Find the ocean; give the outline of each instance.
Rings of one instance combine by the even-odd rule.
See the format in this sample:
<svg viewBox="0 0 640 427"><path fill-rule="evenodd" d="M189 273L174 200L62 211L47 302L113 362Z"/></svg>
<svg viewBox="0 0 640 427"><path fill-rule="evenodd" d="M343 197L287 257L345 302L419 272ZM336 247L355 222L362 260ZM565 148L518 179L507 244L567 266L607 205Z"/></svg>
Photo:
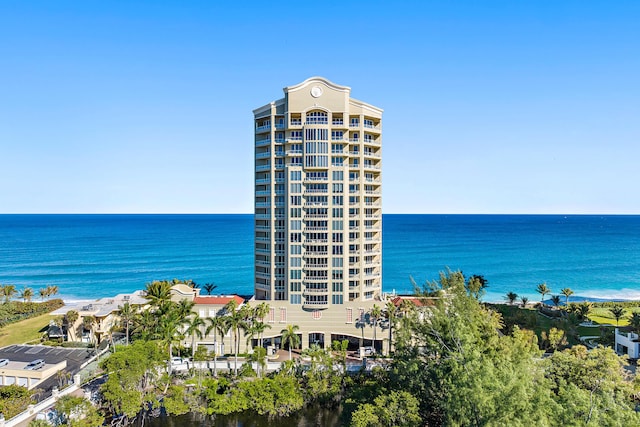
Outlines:
<svg viewBox="0 0 640 427"><path fill-rule="evenodd" d="M461 269L466 275L481 274L489 281L485 301L503 301L506 293L512 291L536 301L541 297L534 290L539 283L546 282L555 295L564 287L572 288L578 297L640 299L640 216L582 215L404 215L384 214L383 219L383 286L385 292L409 293L413 290L412 278L419 286L437 279L440 271ZM48 285L58 285L60 297L70 300L88 300L143 289L147 283L159 279L191 279L201 284L216 283L215 293L253 294L253 216L248 214L227 215L0 215L0 284L14 284L19 289L28 286L35 290Z"/></svg>

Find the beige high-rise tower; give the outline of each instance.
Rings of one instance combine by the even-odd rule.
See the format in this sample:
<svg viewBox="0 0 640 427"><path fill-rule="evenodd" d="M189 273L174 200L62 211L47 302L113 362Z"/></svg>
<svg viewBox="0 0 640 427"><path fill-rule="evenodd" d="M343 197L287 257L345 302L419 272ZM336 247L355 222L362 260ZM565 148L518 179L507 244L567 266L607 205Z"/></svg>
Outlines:
<svg viewBox="0 0 640 427"><path fill-rule="evenodd" d="M382 237L381 192L381 109L350 97L350 87L337 85L321 77L312 77L297 85L284 88L284 97L254 110L255 136L255 298L259 300L280 301L314 310L347 305L378 299L382 290L381 273Z"/></svg>

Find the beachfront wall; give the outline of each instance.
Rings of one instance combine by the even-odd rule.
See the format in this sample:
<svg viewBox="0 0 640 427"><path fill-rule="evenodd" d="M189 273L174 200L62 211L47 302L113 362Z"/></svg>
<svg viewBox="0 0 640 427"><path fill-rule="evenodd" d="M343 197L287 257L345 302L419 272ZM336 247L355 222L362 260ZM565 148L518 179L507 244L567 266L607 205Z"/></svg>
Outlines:
<svg viewBox="0 0 640 427"><path fill-rule="evenodd" d="M615 330L615 349L618 354L623 355L627 355L631 359L638 359L640 356L640 342L638 342L639 338L638 334L631 332L624 332L617 328Z"/></svg>

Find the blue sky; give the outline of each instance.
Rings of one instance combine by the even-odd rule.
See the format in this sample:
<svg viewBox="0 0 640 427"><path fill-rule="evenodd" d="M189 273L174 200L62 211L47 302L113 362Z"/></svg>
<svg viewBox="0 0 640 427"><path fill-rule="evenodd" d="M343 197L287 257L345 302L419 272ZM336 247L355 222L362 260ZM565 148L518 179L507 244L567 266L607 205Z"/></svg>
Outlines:
<svg viewBox="0 0 640 427"><path fill-rule="evenodd" d="M352 88L352 96L384 109L383 169L385 213L640 213L640 1L501 1L231 2L220 6L209 1L72 1L5 1L0 2L0 213L248 213L253 211L253 140L252 109L282 97L282 89L316 74Z"/></svg>

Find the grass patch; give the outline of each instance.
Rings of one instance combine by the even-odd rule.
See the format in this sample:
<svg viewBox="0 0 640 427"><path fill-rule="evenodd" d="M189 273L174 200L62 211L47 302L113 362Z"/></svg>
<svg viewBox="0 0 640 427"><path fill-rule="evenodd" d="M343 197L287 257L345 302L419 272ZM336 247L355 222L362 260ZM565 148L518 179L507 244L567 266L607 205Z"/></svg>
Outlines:
<svg viewBox="0 0 640 427"><path fill-rule="evenodd" d="M20 344L31 341L40 339L47 328L51 319L54 317L49 314L44 314L39 316L11 324L0 329L0 347L2 347L14 344Z"/></svg>

